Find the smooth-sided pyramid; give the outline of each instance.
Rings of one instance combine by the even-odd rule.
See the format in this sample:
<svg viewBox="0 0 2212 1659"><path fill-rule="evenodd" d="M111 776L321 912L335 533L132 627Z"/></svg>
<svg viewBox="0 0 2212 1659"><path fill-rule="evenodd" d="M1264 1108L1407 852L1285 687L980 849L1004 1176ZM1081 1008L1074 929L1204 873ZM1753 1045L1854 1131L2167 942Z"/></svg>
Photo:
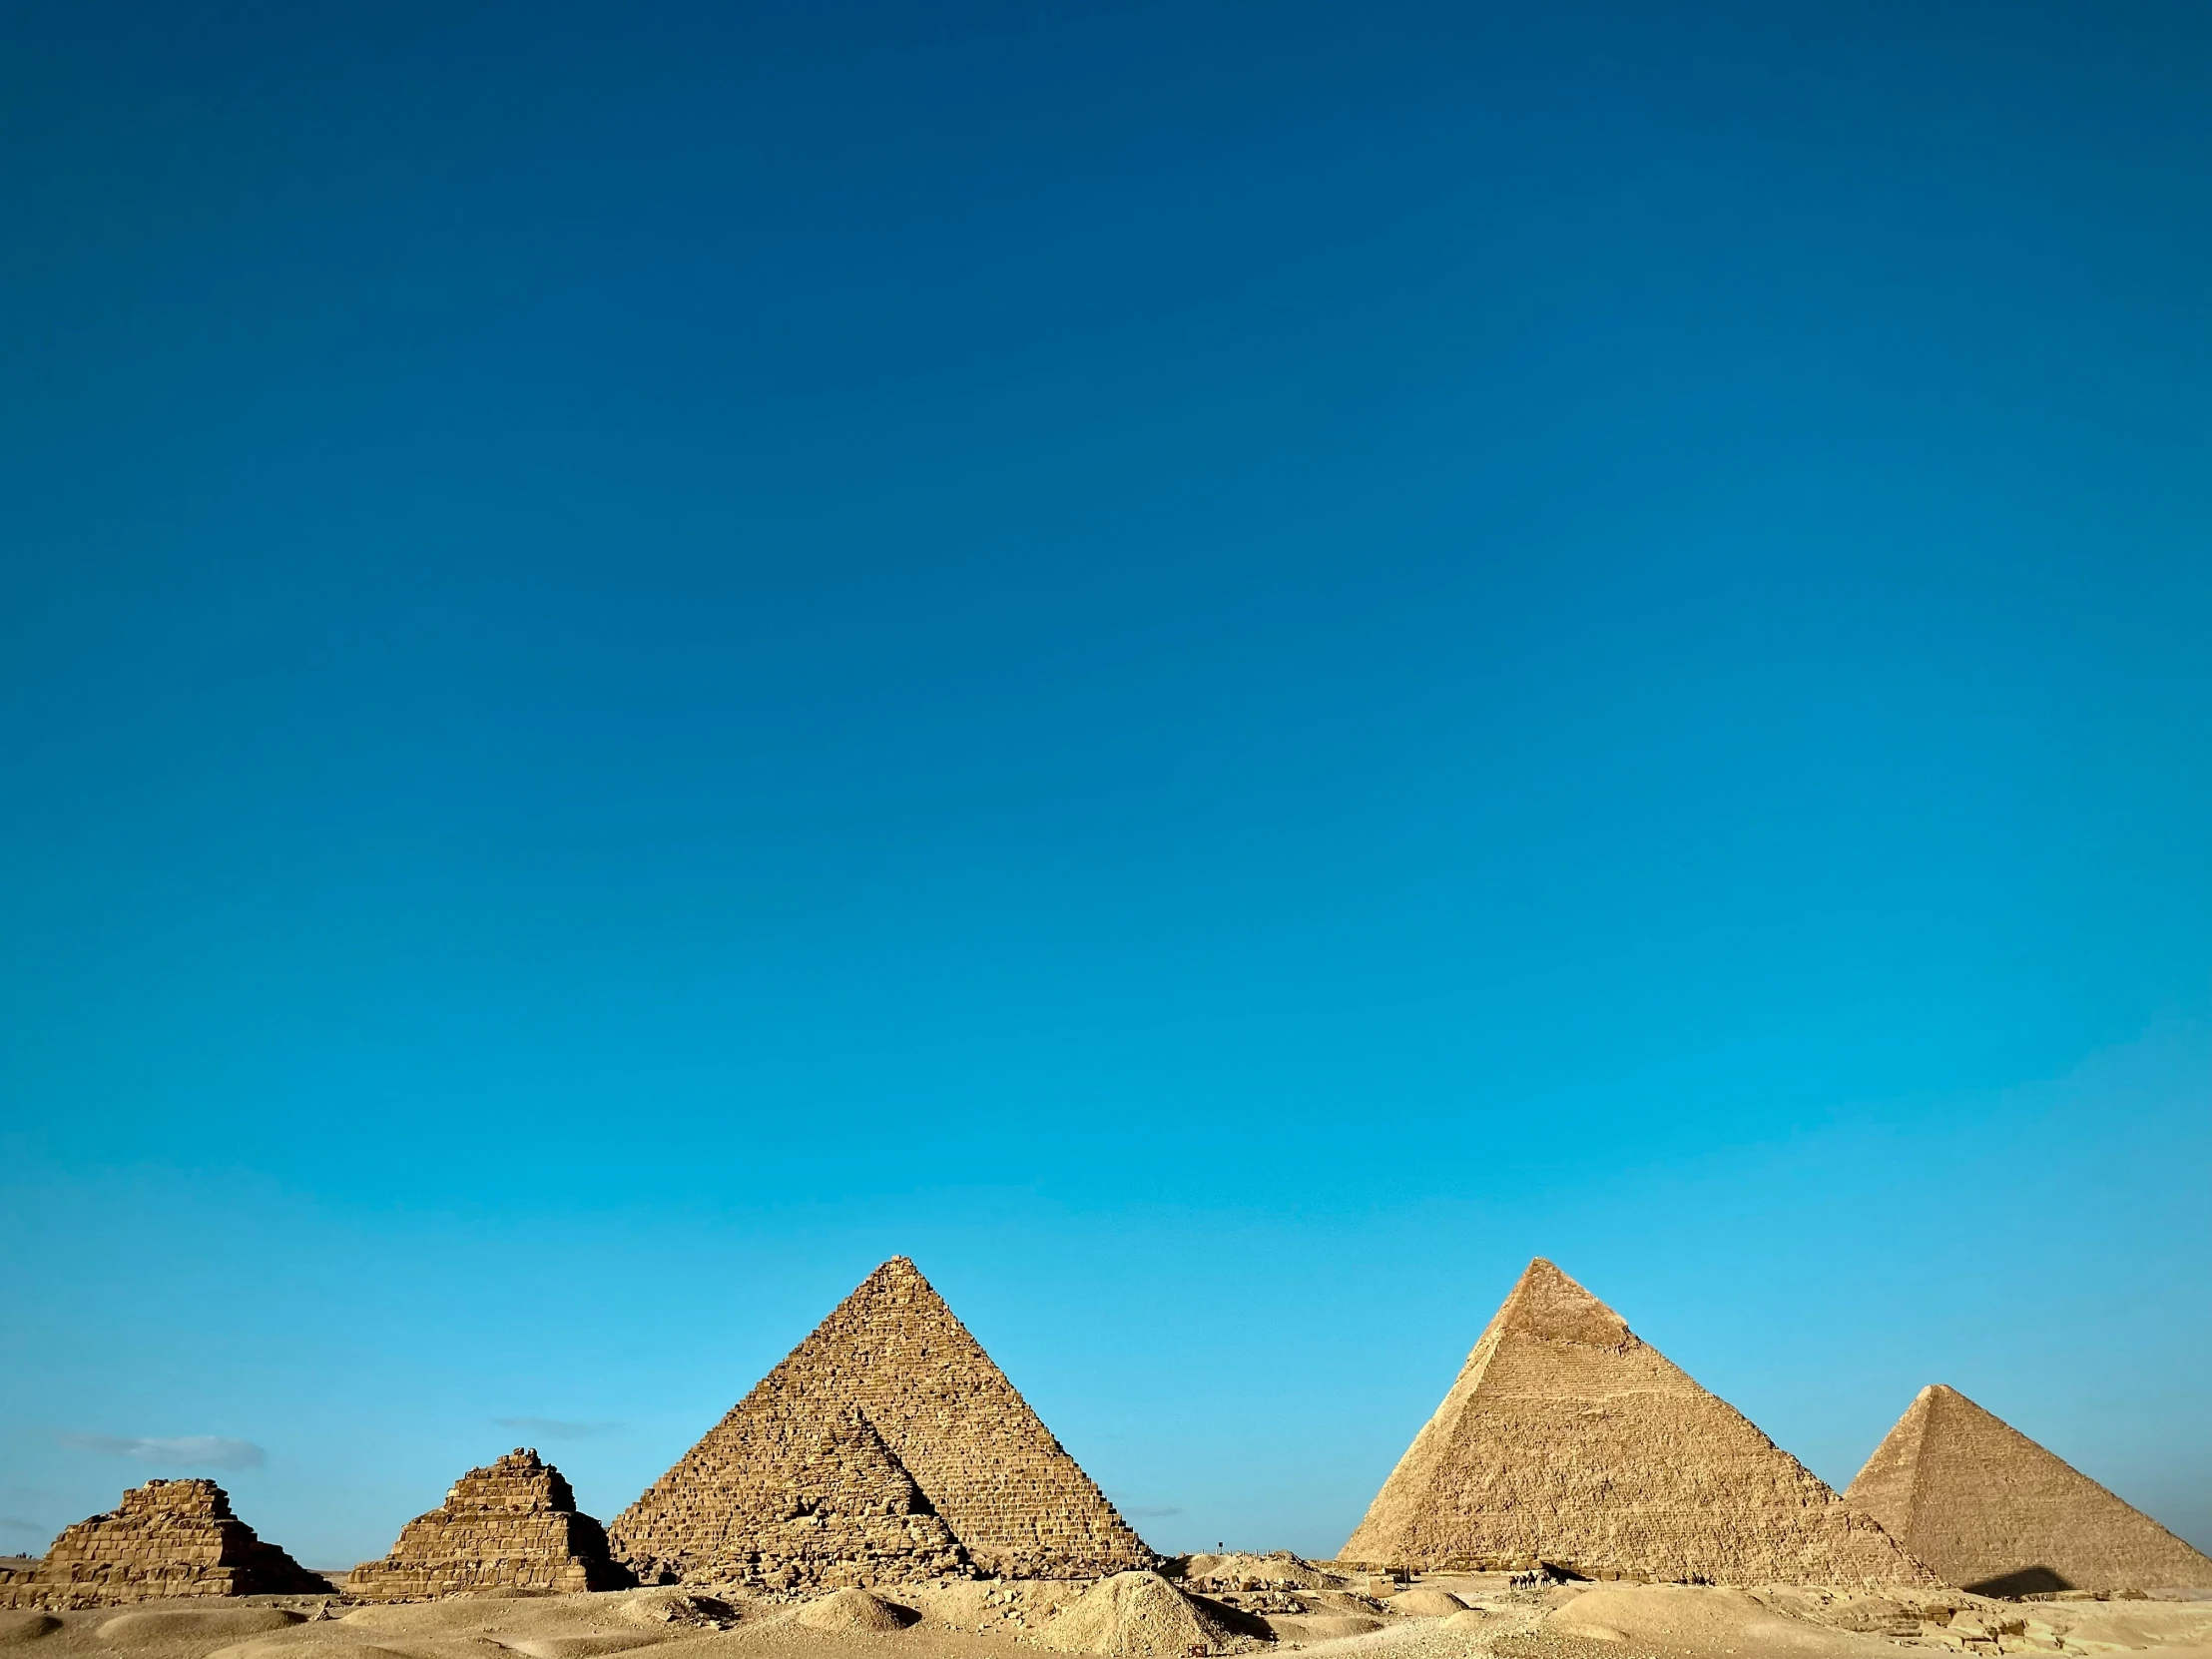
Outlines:
<svg viewBox="0 0 2212 1659"><path fill-rule="evenodd" d="M407 1522L386 1558L357 1565L347 1579L348 1594L367 1600L403 1600L499 1589L560 1593L625 1587L630 1576L611 1561L603 1527L590 1516L578 1512L570 1482L532 1448L518 1448L488 1465L471 1469L448 1492L442 1505Z"/></svg>
<svg viewBox="0 0 2212 1659"><path fill-rule="evenodd" d="M1406 1451L1341 1554L1345 1560L1395 1566L1505 1568L1545 1562L1583 1573L1723 1583L1909 1583L1930 1575L1873 1520L1855 1509L1741 1415L1633 1335L1619 1317L1548 1261L1532 1261L1478 1341L1443 1402Z"/></svg>
<svg viewBox="0 0 2212 1659"><path fill-rule="evenodd" d="M1889 1531L1947 1581L1987 1594L2014 1595L2064 1589L2109 1590L2212 1586L2212 1560L1955 1389L1936 1383L1922 1390L1846 1491L1847 1500L1877 1517Z"/></svg>
<svg viewBox="0 0 2212 1659"><path fill-rule="evenodd" d="M615 1551L644 1581L737 1580L779 1589L912 1581L965 1570L1010 1577L1092 1577L1155 1564L1157 1559L1058 1442L908 1259L896 1258L876 1270L608 1530Z"/></svg>

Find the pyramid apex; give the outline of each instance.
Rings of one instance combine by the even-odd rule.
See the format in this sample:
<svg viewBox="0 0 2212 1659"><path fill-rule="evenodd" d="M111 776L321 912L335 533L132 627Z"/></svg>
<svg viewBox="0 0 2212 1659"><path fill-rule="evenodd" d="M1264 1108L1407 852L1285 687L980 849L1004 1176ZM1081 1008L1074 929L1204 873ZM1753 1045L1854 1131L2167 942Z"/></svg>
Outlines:
<svg viewBox="0 0 2212 1659"><path fill-rule="evenodd" d="M2212 1559L1953 1386L1933 1382L1924 1386L1845 1494L1948 1582L1978 1593L2007 1596L2055 1587L2107 1591L2127 1587L2212 1585Z"/></svg>
<svg viewBox="0 0 2212 1659"><path fill-rule="evenodd" d="M889 1258L877 1267L862 1283L859 1291L887 1292L900 1299L917 1295L936 1298L934 1289L909 1258L901 1255Z"/></svg>
<svg viewBox="0 0 2212 1659"><path fill-rule="evenodd" d="M1624 1321L1616 1313L1547 1259L1533 1257L1500 1309L1498 1319L1502 1328L1515 1334L1604 1348L1620 1348L1634 1341Z"/></svg>

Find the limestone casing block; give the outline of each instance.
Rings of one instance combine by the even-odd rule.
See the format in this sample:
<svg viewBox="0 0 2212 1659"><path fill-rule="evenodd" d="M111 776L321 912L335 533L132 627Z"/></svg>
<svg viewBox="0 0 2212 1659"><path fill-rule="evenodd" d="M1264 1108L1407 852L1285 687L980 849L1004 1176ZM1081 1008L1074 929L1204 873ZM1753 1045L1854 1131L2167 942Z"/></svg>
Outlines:
<svg viewBox="0 0 2212 1659"><path fill-rule="evenodd" d="M844 1581L894 1582L965 1570L1010 1577L1093 1577L1156 1564L1157 1558L1058 1442L910 1261L899 1257L881 1266L609 1528L614 1551L647 1582L770 1574L792 1566L804 1582L836 1583L821 1564L842 1560ZM820 1547L794 1543L810 1527L820 1532Z"/></svg>
<svg viewBox="0 0 2212 1659"><path fill-rule="evenodd" d="M1950 1583L1996 1595L2076 1588L2101 1591L2212 1586L2212 1559L1953 1388L1938 1383L1923 1389L1847 1490L1845 1498L1879 1518L1889 1531Z"/></svg>
<svg viewBox="0 0 2212 1659"><path fill-rule="evenodd" d="M531 1448L518 1448L490 1465L469 1470L448 1492L444 1504L406 1523L387 1558L358 1565L347 1579L348 1594L366 1600L407 1600L494 1589L563 1593L626 1587L632 1580L610 1557L605 1531L595 1519L577 1511L570 1483Z"/></svg>
<svg viewBox="0 0 2212 1659"><path fill-rule="evenodd" d="M10 1606L70 1609L176 1597L335 1593L327 1580L303 1568L280 1548L264 1542L232 1510L227 1491L210 1479L154 1480L125 1492L117 1508L74 1524L57 1538L37 1567L0 1590Z"/></svg>
<svg viewBox="0 0 2212 1659"><path fill-rule="evenodd" d="M1547 1261L1533 1261L1481 1336L1444 1400L1404 1453L1341 1554L1348 1561L1396 1566L1516 1568L1546 1562L1584 1572L1731 1584L1928 1582L1931 1575L1870 1517L1851 1506L1744 1417L1632 1334L1620 1317Z"/></svg>

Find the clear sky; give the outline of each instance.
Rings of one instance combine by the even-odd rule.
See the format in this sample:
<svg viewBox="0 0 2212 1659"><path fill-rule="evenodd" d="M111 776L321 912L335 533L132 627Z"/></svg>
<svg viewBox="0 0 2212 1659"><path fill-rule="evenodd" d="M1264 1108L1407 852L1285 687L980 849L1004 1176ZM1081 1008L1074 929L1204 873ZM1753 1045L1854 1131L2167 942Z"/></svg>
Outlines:
<svg viewBox="0 0 2212 1659"><path fill-rule="evenodd" d="M262 1532L319 1566L378 1552L468 1464L535 1442L613 1515L883 1257L909 1253L1152 1542L1335 1550L1529 1255L1549 1255L1827 1478L1843 1483L1925 1382L1951 1382L2195 1540L2212 1546L2212 20L2203 4L770 5L27 2L0 15L0 1547L30 1548L147 1475L212 1466Z"/></svg>

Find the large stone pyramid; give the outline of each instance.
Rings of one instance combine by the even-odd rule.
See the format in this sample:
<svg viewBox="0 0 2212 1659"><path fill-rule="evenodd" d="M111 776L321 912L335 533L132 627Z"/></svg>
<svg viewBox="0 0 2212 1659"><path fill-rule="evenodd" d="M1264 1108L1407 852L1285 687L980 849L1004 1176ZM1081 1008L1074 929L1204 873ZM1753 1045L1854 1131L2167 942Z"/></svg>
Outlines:
<svg viewBox="0 0 2212 1659"><path fill-rule="evenodd" d="M81 1608L163 1598L273 1594L334 1594L334 1587L259 1536L233 1513L226 1490L209 1479L156 1479L125 1492L117 1508L76 1523L59 1535L32 1573L13 1575L6 1591L9 1604L22 1607Z"/></svg>
<svg viewBox="0 0 2212 1659"><path fill-rule="evenodd" d="M1877 1517L1890 1532L1949 1582L1992 1595L2071 1589L2104 1590L2212 1586L2212 1560L1961 1393L1943 1384L1925 1386L1846 1491L1847 1500Z"/></svg>
<svg viewBox="0 0 2212 1659"><path fill-rule="evenodd" d="M972 1571L1012 1577L1089 1577L1156 1564L1156 1557L1061 1446L909 1260L897 1257L876 1270L609 1529L614 1551L646 1581L735 1580L775 1589L899 1582Z"/></svg>
<svg viewBox="0 0 2212 1659"><path fill-rule="evenodd" d="M1449 1392L1389 1476L1342 1553L1346 1560L1409 1567L1516 1567L1544 1561L1584 1573L1739 1584L1777 1582L1852 1584L1926 1581L1929 1574L1871 1519L1853 1508L1743 1416L1634 1336L1616 1314L1546 1260L1532 1261L1478 1341Z"/></svg>
<svg viewBox="0 0 2212 1659"><path fill-rule="evenodd" d="M532 1448L517 1448L489 1465L469 1470L448 1492L442 1505L406 1523L387 1558L358 1565L347 1578L348 1594L365 1600L402 1600L494 1589L567 1592L621 1588L631 1580L610 1558L606 1534L598 1521L577 1511L570 1483Z"/></svg>

